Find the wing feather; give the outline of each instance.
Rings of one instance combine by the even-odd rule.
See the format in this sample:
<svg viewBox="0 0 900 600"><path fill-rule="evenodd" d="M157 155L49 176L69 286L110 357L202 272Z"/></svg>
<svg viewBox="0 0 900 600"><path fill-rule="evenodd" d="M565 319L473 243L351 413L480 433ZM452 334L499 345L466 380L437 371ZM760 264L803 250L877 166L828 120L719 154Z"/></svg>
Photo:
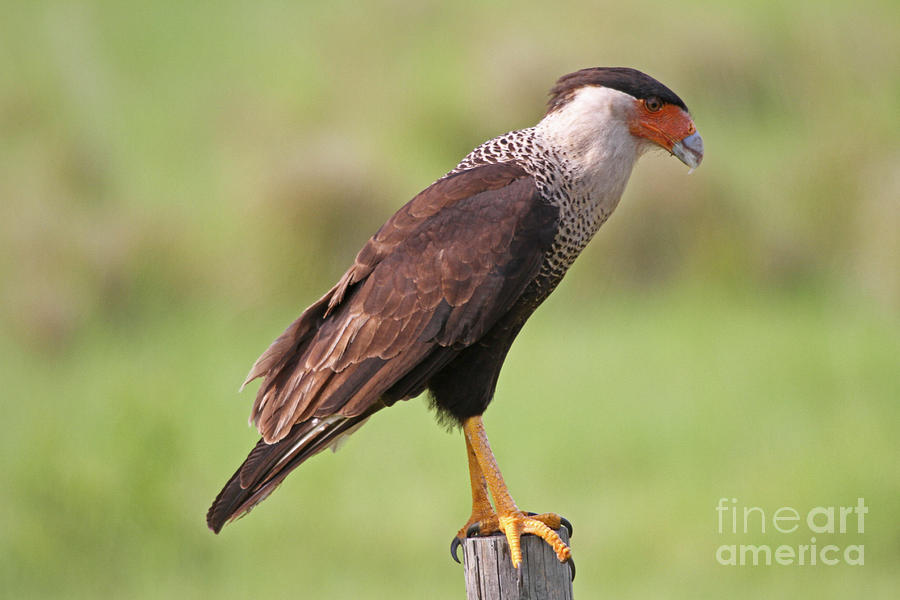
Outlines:
<svg viewBox="0 0 900 600"><path fill-rule="evenodd" d="M447 361L425 359L441 348L457 348L474 343L507 310L536 275L555 229L557 211L543 201L533 181L521 167L513 164L486 165L441 179L404 206L373 236L338 283L280 336L255 364L248 379L264 377L251 415L266 443L277 442L302 420L339 413L352 418L369 410L391 386L410 374L422 362L437 366Z"/></svg>

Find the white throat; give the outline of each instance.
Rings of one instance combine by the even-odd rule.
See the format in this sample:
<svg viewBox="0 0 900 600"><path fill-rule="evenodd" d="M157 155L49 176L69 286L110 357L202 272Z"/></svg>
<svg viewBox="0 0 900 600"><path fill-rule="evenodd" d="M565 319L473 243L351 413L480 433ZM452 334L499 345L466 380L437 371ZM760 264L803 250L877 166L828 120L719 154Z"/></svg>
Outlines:
<svg viewBox="0 0 900 600"><path fill-rule="evenodd" d="M479 165L510 161L518 162L531 174L546 200L559 209L559 225L552 247L541 268L542 276L555 285L588 242L615 209L623 193L635 162L650 147L630 133L628 123L634 114L635 102L633 96L607 88L591 86L579 89L571 100L545 117L534 127L510 132L486 142L474 150L460 162L453 172L463 171Z"/></svg>
<svg viewBox="0 0 900 600"><path fill-rule="evenodd" d="M645 145L631 134L628 127L628 120L634 109L634 98L622 92L605 87L589 86L578 90L570 101L560 108L546 116L535 128L536 133L543 143L555 149L569 166L574 185L604 207L604 212L611 212L615 207L624 189L636 161L646 149Z"/></svg>

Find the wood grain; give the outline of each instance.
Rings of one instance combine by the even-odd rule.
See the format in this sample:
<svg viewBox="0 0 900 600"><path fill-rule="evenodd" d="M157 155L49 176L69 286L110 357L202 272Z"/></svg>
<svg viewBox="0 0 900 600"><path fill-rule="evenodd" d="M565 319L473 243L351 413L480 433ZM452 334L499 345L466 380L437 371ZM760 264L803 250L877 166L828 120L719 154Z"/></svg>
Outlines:
<svg viewBox="0 0 900 600"><path fill-rule="evenodd" d="M467 538L463 544L467 600L573 600L572 572L568 563L560 563L548 544L538 537L531 535L522 536L523 563L518 570L513 567L507 541L504 535L496 534L492 536ZM556 533L568 544L568 532L564 527Z"/></svg>

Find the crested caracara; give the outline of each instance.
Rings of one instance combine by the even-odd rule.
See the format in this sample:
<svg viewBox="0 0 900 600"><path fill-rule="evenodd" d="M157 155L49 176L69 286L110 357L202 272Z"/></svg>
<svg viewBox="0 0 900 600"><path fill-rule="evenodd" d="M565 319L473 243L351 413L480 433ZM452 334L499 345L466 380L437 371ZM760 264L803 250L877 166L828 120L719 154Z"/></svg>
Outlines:
<svg viewBox="0 0 900 600"><path fill-rule="evenodd" d="M561 77L551 90L547 113L535 126L503 134L477 147L454 168L399 209L363 247L339 281L284 331L253 365L246 381L263 378L250 414L262 437L216 498L206 516L209 527L215 532L262 501L300 464L359 428L376 412L428 391L440 416L461 425L467 448L473 500L472 515L451 543L451 553L468 532L487 533L500 530L507 536L515 566L521 562L520 534L531 533L541 536L564 562L571 552L556 533L562 520L555 514L532 515L519 510L507 489L490 448L481 417L491 401L506 353L527 319L559 283L571 264L618 204L636 160L650 148L663 148L694 169L703 159L703 144L684 103L673 91L646 74L630 68L588 68Z"/></svg>

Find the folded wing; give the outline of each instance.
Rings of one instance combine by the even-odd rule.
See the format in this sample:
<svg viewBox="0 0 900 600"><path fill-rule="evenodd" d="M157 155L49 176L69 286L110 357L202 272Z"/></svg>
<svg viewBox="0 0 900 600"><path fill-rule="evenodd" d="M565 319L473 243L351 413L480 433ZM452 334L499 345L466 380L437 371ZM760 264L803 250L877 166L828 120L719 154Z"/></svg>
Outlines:
<svg viewBox="0 0 900 600"><path fill-rule="evenodd" d="M476 342L513 305L538 272L556 231L557 209L544 201L531 177L516 163L485 165L445 177L423 191L391 217L359 252L353 265L327 294L305 311L257 360L246 381L263 378L250 416L263 438L219 496L207 516L213 530L259 503L297 465L355 427L387 403L421 392L430 377L462 349Z"/></svg>

